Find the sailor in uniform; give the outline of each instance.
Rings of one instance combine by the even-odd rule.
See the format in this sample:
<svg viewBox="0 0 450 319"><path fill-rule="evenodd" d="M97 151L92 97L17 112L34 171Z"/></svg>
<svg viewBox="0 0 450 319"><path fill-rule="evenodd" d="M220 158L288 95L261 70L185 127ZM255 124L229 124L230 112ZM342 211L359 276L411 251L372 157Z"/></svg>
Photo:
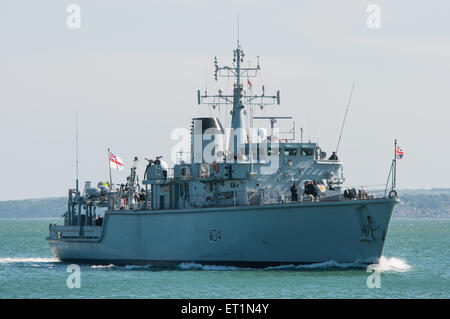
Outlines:
<svg viewBox="0 0 450 319"><path fill-rule="evenodd" d="M290 189L291 193L291 201L298 201L298 188L296 184L295 182Z"/></svg>

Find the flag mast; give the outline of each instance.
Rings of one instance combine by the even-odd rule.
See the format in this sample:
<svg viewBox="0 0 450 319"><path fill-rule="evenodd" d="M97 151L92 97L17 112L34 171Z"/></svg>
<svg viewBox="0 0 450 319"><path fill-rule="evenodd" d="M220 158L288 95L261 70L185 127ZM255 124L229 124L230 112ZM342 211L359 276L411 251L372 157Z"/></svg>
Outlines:
<svg viewBox="0 0 450 319"><path fill-rule="evenodd" d="M110 149L108 147L108 165L109 169L110 183L110 193L112 190L112 180L111 165L110 153Z"/></svg>
<svg viewBox="0 0 450 319"><path fill-rule="evenodd" d="M396 176L397 158L397 139L395 139L394 142L394 163L393 178L393 182L392 189L394 190L396 187Z"/></svg>

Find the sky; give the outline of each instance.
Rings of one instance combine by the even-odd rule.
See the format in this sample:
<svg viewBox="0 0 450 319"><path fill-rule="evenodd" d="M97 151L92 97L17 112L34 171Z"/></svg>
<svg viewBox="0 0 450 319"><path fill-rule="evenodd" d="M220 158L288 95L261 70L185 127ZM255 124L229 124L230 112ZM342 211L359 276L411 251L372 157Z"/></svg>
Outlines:
<svg viewBox="0 0 450 319"><path fill-rule="evenodd" d="M237 13L240 17L239 38L245 53L245 64L255 64L258 55L261 67L260 76L252 81L255 89L264 85L267 93L281 92L281 105L269 107L254 116L293 116L299 137L301 127L304 131L304 139L316 142L329 154L336 147L353 81L355 86L338 153L343 162L346 186L385 184L393 155L395 138L406 155L398 163L397 180L399 188L450 187L450 171L445 163L450 156L449 140L450 96L450 1L322 1L213 1L209 0L149 1L36 1L8 0L0 2L0 200L65 196L68 188L74 187L76 170L75 115L78 108L79 154L79 177L82 184L89 180L94 184L109 179L107 148L119 155L129 167L135 155L140 158L139 174L143 174L146 159L161 155L170 163L171 148L178 142L170 139L174 128L189 128L193 117L210 116L226 117L226 110L217 111L196 104L196 90L215 92L220 88L229 93L233 85L225 79L216 83L213 78L214 56L224 65L230 65L237 40ZM69 28L67 7L73 3L80 6L80 28ZM379 28L367 27L373 11L367 9L370 4L379 5ZM119 183L127 177L128 170L113 173L113 181ZM280 123L282 129L289 129L289 123Z"/></svg>

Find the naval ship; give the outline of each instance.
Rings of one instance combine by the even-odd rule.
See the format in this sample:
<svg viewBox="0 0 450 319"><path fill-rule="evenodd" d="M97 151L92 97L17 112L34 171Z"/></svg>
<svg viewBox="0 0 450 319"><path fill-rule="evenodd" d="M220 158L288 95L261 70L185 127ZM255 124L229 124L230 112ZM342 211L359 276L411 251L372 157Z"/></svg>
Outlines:
<svg viewBox="0 0 450 319"><path fill-rule="evenodd" d="M231 109L230 129L225 130L218 117L193 117L190 130L190 158L178 160L171 169L160 155L147 161L144 177L139 181L137 174L138 162L136 157L126 182L119 186L102 181L95 188L87 181L82 192L76 179L76 188L69 190L67 210L64 214L64 225L50 224L47 240L55 257L64 262L127 265L148 264L166 266L189 262L202 264L260 267L317 263L332 261L343 263L373 263L380 259L394 206L399 202L395 186L395 156L391 167L392 183L388 191L389 177L384 194L376 196L361 189L345 189L342 163L335 152L329 158L317 143L297 141L293 138L281 138L275 126L276 121L292 117L253 117L254 109L280 104L280 92L267 96L263 86L261 94L254 94L252 89L245 89L251 78L257 76L260 69L259 58L256 66L243 67L244 53L238 41L231 66L219 66L216 56L214 76L232 78L234 83L232 95L219 90L217 95L197 92L198 104L204 104L214 108L229 105ZM270 120L270 130L253 129L254 120Z"/></svg>

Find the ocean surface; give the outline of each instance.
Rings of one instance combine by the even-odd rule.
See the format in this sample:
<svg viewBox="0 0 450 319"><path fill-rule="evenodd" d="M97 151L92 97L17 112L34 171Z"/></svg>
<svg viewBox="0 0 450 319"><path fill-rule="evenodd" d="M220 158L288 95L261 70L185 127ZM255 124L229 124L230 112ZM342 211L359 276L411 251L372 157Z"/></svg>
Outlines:
<svg viewBox="0 0 450 319"><path fill-rule="evenodd" d="M193 264L181 264L172 268L157 268L150 266L80 265L80 288L69 288L66 283L70 273L66 271L69 264L61 263L53 257L45 238L48 233L48 224L56 222L61 223L61 219L0 219L0 298L450 298L450 219L393 219L386 240L384 252L377 269L380 275L380 288L369 288L367 284L368 276L376 273L367 271L366 267L356 264L339 264L332 261L324 263L304 266L285 266L262 269L253 269Z"/></svg>

